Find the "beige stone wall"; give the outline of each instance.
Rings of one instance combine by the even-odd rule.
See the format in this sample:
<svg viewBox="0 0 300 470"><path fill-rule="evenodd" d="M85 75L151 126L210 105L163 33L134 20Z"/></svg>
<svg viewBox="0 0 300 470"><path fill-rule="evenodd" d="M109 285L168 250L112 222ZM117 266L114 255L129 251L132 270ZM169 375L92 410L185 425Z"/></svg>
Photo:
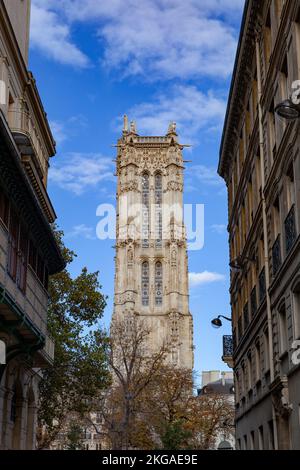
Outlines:
<svg viewBox="0 0 300 470"><path fill-rule="evenodd" d="M21 53L26 64L28 63L29 35L30 23L30 0L4 0L5 5L19 46Z"/></svg>

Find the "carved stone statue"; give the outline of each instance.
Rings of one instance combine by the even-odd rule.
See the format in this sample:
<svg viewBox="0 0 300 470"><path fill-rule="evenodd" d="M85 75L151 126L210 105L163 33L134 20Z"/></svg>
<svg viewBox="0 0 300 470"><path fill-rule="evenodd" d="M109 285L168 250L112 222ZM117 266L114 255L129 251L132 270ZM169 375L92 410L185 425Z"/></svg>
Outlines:
<svg viewBox="0 0 300 470"><path fill-rule="evenodd" d="M130 132L136 134L137 132L136 127L136 123L135 121L131 121L130 124Z"/></svg>
<svg viewBox="0 0 300 470"><path fill-rule="evenodd" d="M123 128L123 132L126 133L128 132L128 118L126 114L124 116L124 121L123 121L124 123Z"/></svg>
<svg viewBox="0 0 300 470"><path fill-rule="evenodd" d="M169 124L168 133L169 134L173 134L175 133L176 135L176 122L172 122Z"/></svg>

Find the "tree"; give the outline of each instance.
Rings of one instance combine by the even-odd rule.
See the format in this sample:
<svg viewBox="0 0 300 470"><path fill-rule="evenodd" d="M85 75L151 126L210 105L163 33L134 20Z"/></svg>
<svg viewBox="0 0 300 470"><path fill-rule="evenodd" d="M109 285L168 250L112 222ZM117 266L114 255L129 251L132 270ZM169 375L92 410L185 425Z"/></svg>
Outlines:
<svg viewBox="0 0 300 470"><path fill-rule="evenodd" d="M99 272L89 273L85 267L76 278L72 278L67 268L73 260L76 255L63 244L63 232L55 230L55 235L67 265L63 271L50 277L49 288L50 300L48 314L48 330L53 339L55 344L54 363L44 371L40 386L40 404L38 416L39 425L38 442L38 448L48 448L63 425L68 415L73 412L83 414L89 411L93 405L93 401L110 382L110 377L107 359L107 353L108 341L106 333L100 328L99 321L102 317L107 300L101 292L101 286L98 280Z"/></svg>
<svg viewBox="0 0 300 470"><path fill-rule="evenodd" d="M140 429L138 425L140 413L140 398L143 393L147 393L148 388L163 365L168 353L168 347L166 343L162 344L156 351L152 352L148 349L148 339L151 331L143 320L134 315L129 315L122 319L114 319L111 328L110 344L108 358L113 377L112 386L104 396L100 406L107 432L111 442L112 449L126 449L135 446L135 434Z"/></svg>
<svg viewBox="0 0 300 470"><path fill-rule="evenodd" d="M71 422L69 428L69 432L68 430L67 435L66 450L81 450L83 449L82 440L82 430L81 426L77 423L75 422Z"/></svg>
<svg viewBox="0 0 300 470"><path fill-rule="evenodd" d="M134 437L136 447L150 449L154 447L169 450L192 449L211 449L220 431L224 436L229 435L230 429L223 424L233 420L234 410L228 396L212 393L198 397L193 394L193 377L190 370L163 365L148 386L139 397L138 416Z"/></svg>

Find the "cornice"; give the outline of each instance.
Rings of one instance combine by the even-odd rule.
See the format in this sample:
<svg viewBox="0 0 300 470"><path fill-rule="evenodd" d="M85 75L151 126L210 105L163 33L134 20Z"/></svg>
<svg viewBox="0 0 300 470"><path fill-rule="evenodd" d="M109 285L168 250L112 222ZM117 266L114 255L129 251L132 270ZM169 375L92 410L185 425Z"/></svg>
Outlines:
<svg viewBox="0 0 300 470"><path fill-rule="evenodd" d="M256 34L257 20L262 9L264 1L258 0L247 0L245 5L240 34L234 68L226 114L220 149L220 158L219 162L218 173L227 181L230 164L233 157L232 152L232 148L234 148L234 130L238 128L241 117L245 107L240 105L244 103L245 95L249 85L248 79L251 74L248 65L252 63L255 52L255 38Z"/></svg>

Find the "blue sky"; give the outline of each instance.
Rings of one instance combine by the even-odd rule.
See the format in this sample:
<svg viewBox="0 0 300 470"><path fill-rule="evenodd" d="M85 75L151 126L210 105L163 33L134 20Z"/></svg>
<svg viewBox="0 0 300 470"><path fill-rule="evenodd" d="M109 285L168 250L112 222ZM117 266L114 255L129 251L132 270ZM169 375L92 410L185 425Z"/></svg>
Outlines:
<svg viewBox="0 0 300 470"><path fill-rule="evenodd" d="M244 0L123 0L32 0L30 68L34 73L57 144L57 154L51 161L48 190L58 216L58 224L65 231L66 244L79 254L72 266L72 274L77 275L83 265L90 270L99 270L103 292L109 296L104 321L107 326L112 313L114 264L113 240L98 241L95 234L97 222L96 209L100 203L114 203L116 180L114 173L115 144L120 134L122 117L125 113L137 121L138 133L146 135L165 135L170 121L176 121L181 143L192 143L192 148L185 151L185 158L193 161L187 165L185 176L185 203L205 204L205 244L202 251L189 251L189 270L191 274L190 307L194 320L195 370L227 369L221 360L222 350L222 335L231 333L229 323L220 330L213 330L209 321L217 314L229 314L229 279L227 231L227 199L225 185L217 175L218 152Z"/></svg>

